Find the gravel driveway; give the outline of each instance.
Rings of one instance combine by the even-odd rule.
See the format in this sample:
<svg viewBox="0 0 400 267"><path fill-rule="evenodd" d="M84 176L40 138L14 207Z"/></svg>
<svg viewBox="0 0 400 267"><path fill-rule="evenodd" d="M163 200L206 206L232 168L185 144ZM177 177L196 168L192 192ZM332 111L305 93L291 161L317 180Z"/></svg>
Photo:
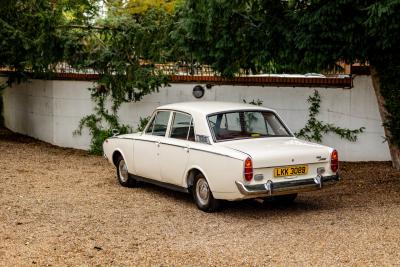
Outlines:
<svg viewBox="0 0 400 267"><path fill-rule="evenodd" d="M227 203L222 212L210 214L199 211L192 202L191 196L147 185L132 189L122 187L117 184L113 167L101 157L88 155L82 151L56 147L0 129L0 265L9 266L39 265L44 266L74 265L159 266L214 266L313 265L354 265L363 266L400 265L400 173L392 170L389 163L342 163L342 183L327 190L301 194L295 203L289 207L269 205L254 201Z"/></svg>

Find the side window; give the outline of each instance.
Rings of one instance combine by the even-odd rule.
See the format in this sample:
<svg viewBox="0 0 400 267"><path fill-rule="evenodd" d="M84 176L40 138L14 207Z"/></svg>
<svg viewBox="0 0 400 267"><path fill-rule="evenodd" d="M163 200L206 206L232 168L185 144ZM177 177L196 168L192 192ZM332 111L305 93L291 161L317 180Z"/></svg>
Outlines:
<svg viewBox="0 0 400 267"><path fill-rule="evenodd" d="M159 136L165 136L165 135L167 128L170 115L170 112L168 111L159 111L153 119L148 128L146 131L147 135L148 134Z"/></svg>
<svg viewBox="0 0 400 267"><path fill-rule="evenodd" d="M279 136L282 135L288 135L288 133L287 131L282 124L283 123L280 123L278 119L274 114L270 113L265 113L264 116L265 120L267 124L268 134L272 136L275 135Z"/></svg>
<svg viewBox="0 0 400 267"><path fill-rule="evenodd" d="M189 131L191 127L191 123L192 119L190 115L185 114L177 112L175 112L174 115L173 123L172 124L170 137L178 139L187 140Z"/></svg>
<svg viewBox="0 0 400 267"><path fill-rule="evenodd" d="M148 134L152 134L153 129L154 125L154 123L156 116L154 116L151 121L148 127L149 128L147 128L145 133Z"/></svg>

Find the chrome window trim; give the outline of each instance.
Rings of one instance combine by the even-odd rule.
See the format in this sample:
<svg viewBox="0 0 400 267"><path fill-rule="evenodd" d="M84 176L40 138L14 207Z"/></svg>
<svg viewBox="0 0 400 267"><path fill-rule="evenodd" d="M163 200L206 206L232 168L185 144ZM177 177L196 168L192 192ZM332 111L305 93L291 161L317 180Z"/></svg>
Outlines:
<svg viewBox="0 0 400 267"><path fill-rule="evenodd" d="M148 124L143 132L144 135L149 135L161 137L167 137L167 136L169 129L171 121L171 116L173 112L172 110L166 110L163 109L159 110L155 110L153 113L153 114L150 119ZM153 127L151 134L147 133L146 132L148 128L153 121L157 119L157 116L159 112L170 112L167 124L167 128L165 134L162 136L155 135L153 134L154 128L154 124Z"/></svg>
<svg viewBox="0 0 400 267"><path fill-rule="evenodd" d="M242 109L238 110L234 110L226 111L211 113L206 116L207 123L214 142L215 143L231 141L239 140L254 139L274 138L281 137L294 137L294 135L293 134L283 122L276 112L272 111L273 110L253 109L246 109L240 110ZM219 114L230 113L235 113L237 112L269 112L275 115L278 120L283 126L288 133L290 135L286 136L270 136L266 137L250 138L242 138L238 139L238 138L233 139L217 140L215 136L215 134L211 127L209 117L214 116Z"/></svg>
<svg viewBox="0 0 400 267"><path fill-rule="evenodd" d="M147 131L151 124L157 113L157 110L156 110L154 111L153 112L150 118L148 123L143 131L143 134L146 135L151 135L147 133Z"/></svg>
<svg viewBox="0 0 400 267"><path fill-rule="evenodd" d="M179 139L170 137L171 136L171 132L173 120L175 117L174 118L175 113L179 113L184 114L190 116L191 120L191 122L190 126L191 128L193 124L194 131L195 137L196 135L196 128L194 125L194 120L192 114L183 111L168 109L161 109L155 111L169 111L171 112L171 116L174 116L170 118L170 128L168 133L169 134L164 137L169 138L174 140L178 140L192 142L197 142L195 141L188 140L188 136L190 131L190 128L189 129L186 140Z"/></svg>
<svg viewBox="0 0 400 267"><path fill-rule="evenodd" d="M176 113L180 113L186 115L188 115L190 117L190 121L189 128L186 138L186 141L194 142L189 140L188 139L190 131L190 127L192 127L194 120L193 121L193 116L189 113L181 111L173 110L171 110L172 112L171 125L170 130L167 136L165 137L170 138L176 140L182 140L184 139L180 139L171 137L173 123L175 119L175 115ZM196 128L194 128L194 132L196 136L195 130L196 132Z"/></svg>

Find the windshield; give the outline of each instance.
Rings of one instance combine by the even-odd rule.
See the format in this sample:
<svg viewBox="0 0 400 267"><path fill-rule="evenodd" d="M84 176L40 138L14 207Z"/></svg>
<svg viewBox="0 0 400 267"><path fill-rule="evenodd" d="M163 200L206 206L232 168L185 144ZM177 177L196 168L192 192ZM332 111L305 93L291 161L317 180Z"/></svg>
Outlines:
<svg viewBox="0 0 400 267"><path fill-rule="evenodd" d="M291 137L290 133L273 112L265 111L253 111L240 111L221 113L208 116L208 120L211 131L217 141L237 139L262 138L263 137Z"/></svg>

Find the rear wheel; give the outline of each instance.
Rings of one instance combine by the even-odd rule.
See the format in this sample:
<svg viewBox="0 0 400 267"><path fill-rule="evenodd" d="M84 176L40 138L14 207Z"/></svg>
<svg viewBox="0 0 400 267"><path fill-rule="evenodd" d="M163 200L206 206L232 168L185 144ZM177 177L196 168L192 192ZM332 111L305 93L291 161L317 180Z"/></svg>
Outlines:
<svg viewBox="0 0 400 267"><path fill-rule="evenodd" d="M199 174L195 177L194 181L193 190L193 197L196 204L199 209L206 212L214 212L220 209L221 204L220 200L214 198L211 191L207 181L203 175Z"/></svg>
<svg viewBox="0 0 400 267"><path fill-rule="evenodd" d="M120 155L116 162L117 176L118 181L122 186L127 187L134 187L136 184L137 183L135 179L129 174L127 166L125 160Z"/></svg>

